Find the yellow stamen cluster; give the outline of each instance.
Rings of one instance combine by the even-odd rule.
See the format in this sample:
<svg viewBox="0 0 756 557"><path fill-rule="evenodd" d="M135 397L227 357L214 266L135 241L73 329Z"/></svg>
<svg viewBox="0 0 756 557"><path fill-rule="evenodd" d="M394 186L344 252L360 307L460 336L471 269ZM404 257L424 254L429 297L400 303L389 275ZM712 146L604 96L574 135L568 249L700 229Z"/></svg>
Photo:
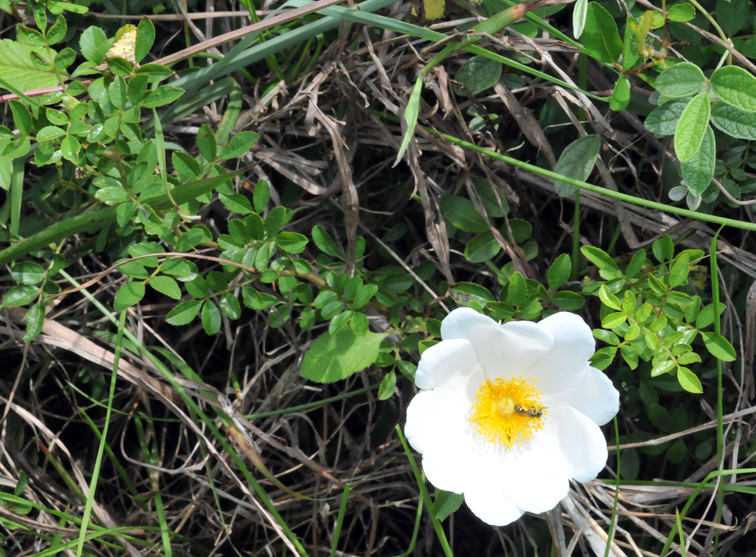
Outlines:
<svg viewBox="0 0 756 557"><path fill-rule="evenodd" d="M546 412L539 402L540 394L529 382L519 377L506 381L498 379L492 381L485 380L477 392L477 401L473 407L473 414L470 419L481 438L489 442L512 448L516 442L519 445L531 438L534 432L543 428L543 418L535 416L536 412L527 413L527 410L543 410L544 416Z"/></svg>

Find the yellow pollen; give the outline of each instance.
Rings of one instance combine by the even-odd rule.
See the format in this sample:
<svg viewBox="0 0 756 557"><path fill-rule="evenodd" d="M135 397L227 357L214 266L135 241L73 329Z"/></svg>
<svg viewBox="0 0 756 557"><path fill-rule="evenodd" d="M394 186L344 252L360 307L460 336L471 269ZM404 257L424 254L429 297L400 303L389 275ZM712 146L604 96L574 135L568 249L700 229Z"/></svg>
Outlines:
<svg viewBox="0 0 756 557"><path fill-rule="evenodd" d="M516 442L519 445L531 438L534 432L543 428L544 424L542 417L539 417L539 410L544 416L547 412L539 402L540 394L529 382L517 376L509 381L498 379L491 381L485 380L476 393L477 401L473 407L473 414L470 420L481 438L489 442L512 448Z"/></svg>

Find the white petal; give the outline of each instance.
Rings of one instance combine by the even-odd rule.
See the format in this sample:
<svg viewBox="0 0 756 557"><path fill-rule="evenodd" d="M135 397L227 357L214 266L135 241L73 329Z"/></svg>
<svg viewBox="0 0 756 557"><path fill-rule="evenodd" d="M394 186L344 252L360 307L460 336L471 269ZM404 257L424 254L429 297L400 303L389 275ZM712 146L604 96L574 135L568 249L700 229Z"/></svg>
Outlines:
<svg viewBox="0 0 756 557"><path fill-rule="evenodd" d="M453 340L445 340L429 348L423 352L415 377L416 385L422 389L430 389L445 387L452 392L462 388L460 396L464 396L464 386L475 372L478 367L478 361L473 347L467 340L457 339ZM476 391L483 379L481 374L480 379L471 394L474 401Z"/></svg>
<svg viewBox="0 0 756 557"><path fill-rule="evenodd" d="M435 446L446 446L450 440L460 436L467 426L466 415L470 407L469 403L462 397L455 397L437 390L429 390L418 393L411 401L407 409L407 414L404 432L409 443L415 450L422 454Z"/></svg>
<svg viewBox="0 0 756 557"><path fill-rule="evenodd" d="M595 340L590 329L583 319L576 314L565 312L561 312L552 315L538 323L538 327L550 334L553 339L553 348L531 367L527 374L538 379L536 386L540 390L561 390L563 384L568 383L574 375L582 371L586 366L589 359L595 352Z"/></svg>
<svg viewBox="0 0 756 557"><path fill-rule="evenodd" d="M560 450L559 439L559 425L550 419L544 428L534 434L532 438L523 446L512 449L505 460L500 472L501 491L516 506L522 510L537 513L545 512L552 509L567 495L572 467ZM579 444L582 440L575 438L573 442Z"/></svg>
<svg viewBox="0 0 756 557"><path fill-rule="evenodd" d="M513 522L522 516L523 512L508 500L499 489L494 488L488 483L484 481L479 481L472 485L465 493L465 501L472 512L482 520L487 523L494 526L504 526Z"/></svg>
<svg viewBox="0 0 756 557"><path fill-rule="evenodd" d="M468 308L459 308L451 312L443 321L441 329L443 341L454 339L466 339L472 344L479 362L482 366L487 379L502 378L506 380L523 375L532 364L548 353L554 343L548 330L529 322L511 322L501 326L490 318Z"/></svg>
<svg viewBox="0 0 756 557"><path fill-rule="evenodd" d="M568 378L566 373L563 381L559 381L559 390L552 390L555 382L538 381L535 385L537 389L545 387L540 402L547 408L571 407L579 411L599 425L603 425L612 420L619 410L619 393L610 380L604 373L586 364L582 371Z"/></svg>
<svg viewBox="0 0 756 557"><path fill-rule="evenodd" d="M457 440L442 444L435 444L423 454L422 466L428 480L437 488L456 493L464 493L466 486L466 481L470 471L467 465L467 453L463 450L464 445Z"/></svg>
<svg viewBox="0 0 756 557"><path fill-rule="evenodd" d="M556 423L558 431L559 448L570 467L570 476L577 481L584 482L595 479L605 466L608 456L608 452L605 437L596 423L579 412L571 408L560 408L549 412L547 419Z"/></svg>

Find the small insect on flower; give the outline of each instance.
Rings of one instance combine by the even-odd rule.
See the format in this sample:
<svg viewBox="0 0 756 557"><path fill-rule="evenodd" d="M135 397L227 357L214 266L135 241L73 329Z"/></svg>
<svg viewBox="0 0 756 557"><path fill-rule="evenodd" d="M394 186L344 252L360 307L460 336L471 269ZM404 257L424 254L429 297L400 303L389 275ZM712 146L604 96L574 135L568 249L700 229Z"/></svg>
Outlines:
<svg viewBox="0 0 756 557"><path fill-rule="evenodd" d="M544 409L536 406L529 406L527 409L520 405L514 405L515 414L516 413L522 416L526 416L530 418L542 418L544 414Z"/></svg>

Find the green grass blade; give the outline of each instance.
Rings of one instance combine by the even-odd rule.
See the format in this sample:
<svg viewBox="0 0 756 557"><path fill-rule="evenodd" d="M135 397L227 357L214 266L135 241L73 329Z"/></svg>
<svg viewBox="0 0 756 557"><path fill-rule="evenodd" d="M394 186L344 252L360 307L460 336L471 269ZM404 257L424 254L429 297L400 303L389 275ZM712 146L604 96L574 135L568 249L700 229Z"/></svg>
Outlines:
<svg viewBox="0 0 756 557"><path fill-rule="evenodd" d="M76 552L77 557L81 557L86 533L97 487L104 449L106 443L115 391L116 381L122 346L123 334L125 326L126 312L122 310L118 324L118 334L115 351L105 421L92 474L92 479L90 483L88 496L86 502L79 534Z"/></svg>
<svg viewBox="0 0 756 557"><path fill-rule="evenodd" d="M340 537L344 519L351 487L349 483L345 483L344 489L338 515L333 537L333 542L330 557L335 557L336 555L338 544Z"/></svg>

